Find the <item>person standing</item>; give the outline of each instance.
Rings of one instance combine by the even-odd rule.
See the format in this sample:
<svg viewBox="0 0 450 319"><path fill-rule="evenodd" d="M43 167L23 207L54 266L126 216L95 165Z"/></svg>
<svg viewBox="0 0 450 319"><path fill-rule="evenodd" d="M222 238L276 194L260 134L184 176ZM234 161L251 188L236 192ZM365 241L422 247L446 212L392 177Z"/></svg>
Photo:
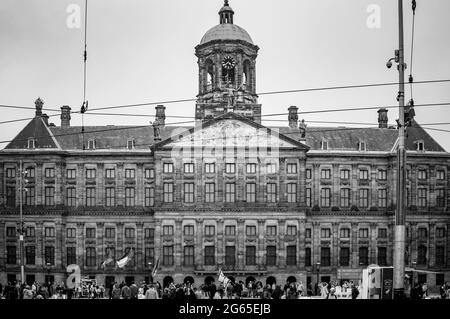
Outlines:
<svg viewBox="0 0 450 319"><path fill-rule="evenodd" d="M131 293L130 286L129 288L127 284L123 285L121 292L121 297L124 299L130 299L131 297Z"/></svg>
<svg viewBox="0 0 450 319"><path fill-rule="evenodd" d="M130 298L133 299L138 299L138 294L139 290L136 284L133 282L130 287Z"/></svg>

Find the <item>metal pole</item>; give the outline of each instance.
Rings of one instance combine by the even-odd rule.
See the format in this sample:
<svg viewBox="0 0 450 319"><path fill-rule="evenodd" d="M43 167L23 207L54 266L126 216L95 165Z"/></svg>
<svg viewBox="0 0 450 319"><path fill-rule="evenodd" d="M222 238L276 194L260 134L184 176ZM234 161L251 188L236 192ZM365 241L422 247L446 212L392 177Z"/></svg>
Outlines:
<svg viewBox="0 0 450 319"><path fill-rule="evenodd" d="M23 167L22 160L20 160L20 168L19 183L20 195L19 193L20 211L20 217L19 238L19 243L20 257L21 279L22 284L25 283L24 264L24 245L23 224L23 214L22 210L23 202Z"/></svg>
<svg viewBox="0 0 450 319"><path fill-rule="evenodd" d="M403 0L398 0L399 30L399 62L398 66L399 74L399 91L398 95L399 107L398 151L397 154L397 201L395 219L394 242L394 256L393 260L394 268L394 298L399 299L404 298L404 276L405 266L404 262L405 254L405 212L404 208L405 192L405 164L406 160L405 143L404 99L405 98L404 85L404 73L406 66L404 62L404 49L403 26Z"/></svg>

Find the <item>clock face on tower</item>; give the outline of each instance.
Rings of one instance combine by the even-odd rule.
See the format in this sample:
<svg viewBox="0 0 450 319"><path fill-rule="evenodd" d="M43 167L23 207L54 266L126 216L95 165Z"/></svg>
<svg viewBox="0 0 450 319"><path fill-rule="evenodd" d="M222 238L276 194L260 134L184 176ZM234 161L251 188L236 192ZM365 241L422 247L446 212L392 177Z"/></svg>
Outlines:
<svg viewBox="0 0 450 319"><path fill-rule="evenodd" d="M234 59L230 56L226 56L223 60L222 65L225 69L232 69L234 68L236 63L235 63Z"/></svg>

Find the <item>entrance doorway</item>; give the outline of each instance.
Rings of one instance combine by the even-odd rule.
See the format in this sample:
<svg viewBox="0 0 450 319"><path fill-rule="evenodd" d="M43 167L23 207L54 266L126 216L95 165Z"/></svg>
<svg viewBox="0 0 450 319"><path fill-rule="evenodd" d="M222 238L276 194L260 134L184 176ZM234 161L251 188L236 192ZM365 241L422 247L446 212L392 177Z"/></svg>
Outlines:
<svg viewBox="0 0 450 319"><path fill-rule="evenodd" d="M125 280L126 285L130 286L133 282L134 284L134 276L127 276L126 275Z"/></svg>
<svg viewBox="0 0 450 319"><path fill-rule="evenodd" d="M276 284L276 280L275 277L271 276L270 276L268 277L267 277L266 281L266 285L268 285L273 286L271 285Z"/></svg>
<svg viewBox="0 0 450 319"><path fill-rule="evenodd" d="M330 276L321 276L321 282L330 283L331 279L330 280Z"/></svg>

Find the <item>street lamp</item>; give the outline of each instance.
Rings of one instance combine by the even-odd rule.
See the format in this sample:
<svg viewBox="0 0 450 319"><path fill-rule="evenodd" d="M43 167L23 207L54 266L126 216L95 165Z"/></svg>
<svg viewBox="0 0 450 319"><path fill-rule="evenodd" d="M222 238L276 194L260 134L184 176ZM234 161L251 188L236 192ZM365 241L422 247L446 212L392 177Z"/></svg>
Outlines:
<svg viewBox="0 0 450 319"><path fill-rule="evenodd" d="M153 264L152 262L148 262L148 264L150 271L150 279L149 277L150 281L150 284L154 284L153 283L152 266Z"/></svg>
<svg viewBox="0 0 450 319"><path fill-rule="evenodd" d="M318 262L316 264L317 277L316 284L316 295L318 295L319 289L319 280L320 264L322 263Z"/></svg>

